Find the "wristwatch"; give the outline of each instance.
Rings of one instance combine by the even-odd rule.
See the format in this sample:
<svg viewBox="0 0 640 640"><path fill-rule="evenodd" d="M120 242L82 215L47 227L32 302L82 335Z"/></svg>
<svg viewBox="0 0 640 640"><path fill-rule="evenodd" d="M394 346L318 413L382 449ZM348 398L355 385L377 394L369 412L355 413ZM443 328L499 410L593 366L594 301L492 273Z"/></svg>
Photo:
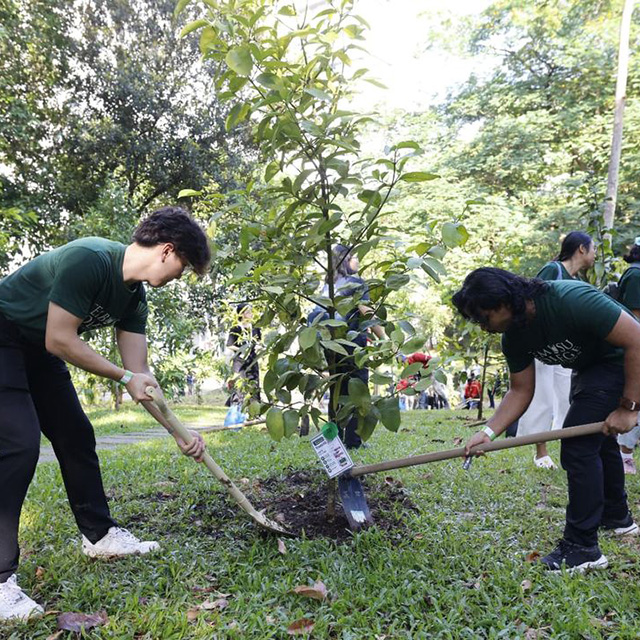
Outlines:
<svg viewBox="0 0 640 640"><path fill-rule="evenodd" d="M621 397L619 401L619 406L630 411L640 411L640 402L637 402L624 397Z"/></svg>

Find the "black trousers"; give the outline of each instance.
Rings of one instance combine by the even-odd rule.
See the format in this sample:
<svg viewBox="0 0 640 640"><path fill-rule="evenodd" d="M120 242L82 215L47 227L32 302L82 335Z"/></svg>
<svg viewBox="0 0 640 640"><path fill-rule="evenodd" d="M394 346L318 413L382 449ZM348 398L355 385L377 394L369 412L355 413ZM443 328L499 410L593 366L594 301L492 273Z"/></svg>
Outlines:
<svg viewBox="0 0 640 640"><path fill-rule="evenodd" d="M332 403L330 400L328 412L330 420L336 422L339 431L339 435L347 448L359 448L362 444L362 440L356 431L358 426L358 417L356 412L352 413L348 420L338 422L336 419L336 413L333 409ZM339 392L340 396L348 396L348 383L351 378L357 378L368 384L369 373L367 369L358 369L355 364L352 358L343 358L338 364L336 368L336 372L342 375Z"/></svg>
<svg viewBox="0 0 640 640"><path fill-rule="evenodd" d="M563 469L567 472L569 499L566 511L565 539L584 546L597 545L599 526L603 524L617 524L621 526L630 520L630 516L625 489L625 478L617 438L599 433L593 435L563 440L561 446L561 462ZM618 406L624 385L624 371L622 365L600 364L573 374L571 389L571 403L563 427L602 421Z"/></svg>
<svg viewBox="0 0 640 640"><path fill-rule="evenodd" d="M100 540L115 523L111 518L102 482L93 429L80 404L65 363L43 349L27 345L21 338L16 327L0 314L0 584L17 570L19 556L18 529L21 509L39 457L41 431L50 441L59 463L69 502L80 531L92 542Z"/></svg>

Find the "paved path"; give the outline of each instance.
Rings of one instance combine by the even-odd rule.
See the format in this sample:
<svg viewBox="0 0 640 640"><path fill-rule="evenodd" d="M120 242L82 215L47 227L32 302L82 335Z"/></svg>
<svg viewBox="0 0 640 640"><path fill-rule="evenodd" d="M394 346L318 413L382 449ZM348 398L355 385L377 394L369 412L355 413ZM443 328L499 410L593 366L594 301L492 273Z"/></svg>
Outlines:
<svg viewBox="0 0 640 640"><path fill-rule="evenodd" d="M107 450L116 448L123 445L131 445L150 441L156 439L169 437L168 431L161 427L149 429L145 431L128 433L120 435L116 434L105 436L100 436L96 438L97 450ZM42 438L42 443L40 454L39 463L53 461L56 459L52 447L48 444L48 440ZM218 425L214 426L206 425L193 425L185 424L185 426L196 431L205 432L224 430Z"/></svg>

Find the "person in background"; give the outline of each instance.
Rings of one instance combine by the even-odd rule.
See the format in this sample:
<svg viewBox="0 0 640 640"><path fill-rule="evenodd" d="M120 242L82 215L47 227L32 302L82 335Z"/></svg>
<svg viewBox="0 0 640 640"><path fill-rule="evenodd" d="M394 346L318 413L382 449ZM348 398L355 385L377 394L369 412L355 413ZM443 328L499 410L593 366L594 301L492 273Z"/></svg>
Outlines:
<svg viewBox="0 0 640 640"><path fill-rule="evenodd" d="M550 570L583 571L590 568L605 568L609 565L598 544L598 528L603 528L618 536L637 535L639 531L628 506L621 456L615 435L629 431L637 423L640 406L640 325L623 306L587 283L571 280L544 281L536 278L527 279L497 268L479 268L470 273L451 300L462 316L480 325L484 331L502 334L502 347L510 372L510 388L484 429L470 438L465 447L467 455L474 446L492 441L524 413L534 395L535 383L535 358L550 364L558 364L573 370L570 407L562 427L601 422L605 423L601 433L561 440L561 464L567 473L569 497L563 538L555 549L540 560Z"/></svg>
<svg viewBox="0 0 640 640"><path fill-rule="evenodd" d="M141 403L160 423L168 425L145 389L159 386L148 367L146 329L148 309L143 281L155 288L179 278L188 266L202 276L211 258L205 233L187 212L177 207L163 207L141 222L128 246L101 238L82 238L38 256L0 281L0 494L0 620L27 618L44 612L18 585L16 575L19 557L18 534L21 509L39 457L41 432L50 440L58 461L70 506L81 534L81 549L86 556L114 558L134 554L146 554L159 549L157 541L141 541L113 520L103 486L93 428L80 403L66 363L125 386L133 400ZM123 366L109 362L80 337L81 333L115 325L117 344ZM189 445L176 438L183 452L201 462L204 451L203 438L194 431L194 441Z"/></svg>
<svg viewBox="0 0 640 640"><path fill-rule="evenodd" d="M640 320L640 237L637 237L629 252L623 259L630 265L622 276L618 284L618 300L633 313L634 317ZM633 455L633 451L640 439L640 426L636 426L629 432L618 436L622 459L625 473L635 475L637 471Z"/></svg>
<svg viewBox="0 0 640 640"><path fill-rule="evenodd" d="M536 384L534 396L529 407L519 421L518 436L538 433L561 428L568 410L571 379L571 371L558 365L549 365L537 360L535 362ZM589 235L580 231L574 231L567 234L561 244L560 252L556 259L544 265L536 277L547 281L564 280L574 280L579 272L592 267L595 261L595 244ZM548 453L546 443L536 444L536 451L533 458L535 466L539 468L555 469L556 465Z"/></svg>
<svg viewBox="0 0 640 640"><path fill-rule="evenodd" d="M478 408L480 401L482 390L481 384L474 373L470 373L469 378L464 389L464 398L466 405L466 409L473 409Z"/></svg>
<svg viewBox="0 0 640 640"><path fill-rule="evenodd" d="M334 295L343 297L356 296L360 301L344 316L336 315L336 319L343 320L347 323L349 331L357 334L350 339L361 348L367 345L368 329L361 326L363 322L372 318L374 310L367 304L370 299L367 284L358 274L359 268L359 258L352 253L346 245L336 244L332 251L332 262L335 267L334 282ZM348 383L350 378L357 378L368 384L369 373L367 369L358 367L353 357L354 347L345 346L349 356L336 354L337 362L336 373L341 375L339 392L340 396L348 396ZM336 417L340 407L336 410L329 402L329 419L337 423L340 437L348 449L360 448L363 443L357 432L358 418L354 412L347 420L337 422ZM316 306L309 315L308 324L312 324L317 317L328 318L328 312L322 307ZM383 328L379 325L373 325L370 330L380 339L386 337ZM323 287L322 297L329 297L328 281Z"/></svg>
<svg viewBox="0 0 640 640"><path fill-rule="evenodd" d="M245 399L244 386L248 384L251 391L251 398L260 401L259 365L256 348L261 339L261 332L259 328L253 326L253 308L247 303L239 303L236 308L238 323L229 330L227 342L227 353L231 361L232 370L235 377L231 382L230 387L231 393L227 401L227 407L234 404L241 405Z"/></svg>

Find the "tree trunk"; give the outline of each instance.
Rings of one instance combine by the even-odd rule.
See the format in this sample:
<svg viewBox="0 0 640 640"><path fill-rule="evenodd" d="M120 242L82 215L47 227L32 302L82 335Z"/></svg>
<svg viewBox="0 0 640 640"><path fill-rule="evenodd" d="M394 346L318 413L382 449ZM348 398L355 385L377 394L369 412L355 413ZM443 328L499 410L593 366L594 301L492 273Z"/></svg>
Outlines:
<svg viewBox="0 0 640 640"><path fill-rule="evenodd" d="M628 72L629 52L629 42L631 21L634 5L634 0L625 0L620 30L620 34L615 101L614 122L605 202L604 209L604 225L606 229L612 229L617 197L618 183L622 141L624 111L626 100L626 89ZM610 233L606 235L610 242Z"/></svg>

